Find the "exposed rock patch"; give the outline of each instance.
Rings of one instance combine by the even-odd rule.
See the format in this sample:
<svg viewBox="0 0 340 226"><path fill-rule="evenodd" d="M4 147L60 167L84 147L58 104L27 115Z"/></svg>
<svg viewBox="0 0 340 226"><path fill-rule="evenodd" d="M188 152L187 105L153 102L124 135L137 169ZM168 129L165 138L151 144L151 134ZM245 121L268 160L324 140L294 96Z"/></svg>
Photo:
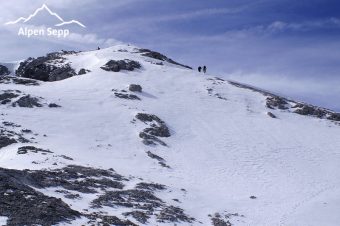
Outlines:
<svg viewBox="0 0 340 226"><path fill-rule="evenodd" d="M124 216L130 216L132 217L139 222L143 224L147 223L150 218L150 216L146 215L148 214L142 211L132 211L130 212L123 213Z"/></svg>
<svg viewBox="0 0 340 226"><path fill-rule="evenodd" d="M190 69L192 69L192 68L186 65L184 65L174 61L173 60L158 52L152 51L148 49L138 49L138 52L143 54L140 55L148 57L162 61L163 61L180 66Z"/></svg>
<svg viewBox="0 0 340 226"><path fill-rule="evenodd" d="M271 112L267 112L267 115L272 118L278 118Z"/></svg>
<svg viewBox="0 0 340 226"><path fill-rule="evenodd" d="M129 87L129 91L134 92L142 92L142 86L135 84L130 84Z"/></svg>
<svg viewBox="0 0 340 226"><path fill-rule="evenodd" d="M43 105L38 102L40 102L40 98L29 96L31 95L26 95L20 98L16 101L12 103L12 106L15 107L17 106L22 107L29 108L38 107L42 107Z"/></svg>
<svg viewBox="0 0 340 226"><path fill-rule="evenodd" d="M50 108L60 108L61 106L57 104L53 103L51 103L47 106Z"/></svg>
<svg viewBox="0 0 340 226"><path fill-rule="evenodd" d="M30 152L35 153L43 153L41 154L53 153L53 152L39 148L37 148L33 146L22 146L24 147L19 147L17 153L18 154L26 154Z"/></svg>
<svg viewBox="0 0 340 226"><path fill-rule="evenodd" d="M127 213L127 215L132 215L133 217L145 222L152 216L155 215L158 222L191 222L195 220L187 216L181 208L167 205L160 199L154 195L152 191L134 189L119 191L109 191L95 199L92 203L94 207L101 207L105 206L112 207L123 207L135 209L134 213Z"/></svg>
<svg viewBox="0 0 340 226"><path fill-rule="evenodd" d="M266 98L267 103L266 101L266 106L271 109L274 109L279 108L277 109L285 110L289 109L289 105L287 101L283 98L276 96L270 96Z"/></svg>
<svg viewBox="0 0 340 226"><path fill-rule="evenodd" d="M118 72L122 70L133 71L136 69L140 69L141 68L141 64L139 62L131 60L125 59L126 60L122 60L114 61L116 60L111 60L108 62L103 66L100 68L106 71Z"/></svg>
<svg viewBox="0 0 340 226"><path fill-rule="evenodd" d="M159 139L159 137L170 137L171 135L169 129L165 123L165 122L155 115L151 114L142 113L138 113L136 116L137 119L143 122L149 126L150 127L146 128L141 132L140 131L139 137L143 139L143 143L147 145L151 145L152 144L154 145L158 143L166 147L166 143Z"/></svg>
<svg viewBox="0 0 340 226"><path fill-rule="evenodd" d="M9 128L1 127L0 125L0 149L4 147L8 146L15 143L28 143L31 141L27 139L24 136L23 132L18 132L7 129Z"/></svg>
<svg viewBox="0 0 340 226"><path fill-rule="evenodd" d="M4 65L0 65L0 76L7 75L11 74L10 73L9 69L5 66Z"/></svg>
<svg viewBox="0 0 340 226"><path fill-rule="evenodd" d="M164 159L161 157L149 151L148 150L147 155L151 158L157 160L159 165L161 165L161 166L166 168L170 168L171 167L167 165L165 159Z"/></svg>
<svg viewBox="0 0 340 226"><path fill-rule="evenodd" d="M33 58L29 58L25 61L20 63L19 67L16 71L16 75L20 77L29 78L38 80L43 81L57 81L69 78L76 75L75 70L67 63L65 63L65 58L62 56L65 54L69 54L69 52L65 52L61 53L59 52L57 53L50 53L43 57Z"/></svg>
<svg viewBox="0 0 340 226"><path fill-rule="evenodd" d="M42 107L47 104L43 102L43 98L39 97L32 96L28 94L22 93L21 91L17 90L4 90L0 95L0 104L4 105L9 104L13 107L22 107L27 108ZM62 107L54 103L50 103L49 105L47 106L51 108Z"/></svg>
<svg viewBox="0 0 340 226"><path fill-rule="evenodd" d="M293 112L297 114L308 116L311 116L323 119L326 119L334 121L340 121L340 113L335 112L327 109L300 102L298 102L281 97L278 96L263 90L255 88L254 87L238 83L229 81L229 83L237 87L251 90L255 92L261 93L266 96L267 96L266 102L266 106L271 109L279 109Z"/></svg>
<svg viewBox="0 0 340 226"><path fill-rule="evenodd" d="M111 90L114 91L114 95L118 98L130 100L141 100L137 95L128 93L126 90L123 90L119 91L115 89Z"/></svg>
<svg viewBox="0 0 340 226"><path fill-rule="evenodd" d="M4 90L2 94L0 94L0 103L4 105L5 104L11 103L12 99L19 97L19 96L21 93L21 91L15 90Z"/></svg>
<svg viewBox="0 0 340 226"><path fill-rule="evenodd" d="M22 78L18 77L8 76L0 76L0 84L13 84L29 86L38 86L39 84L39 82L35 80Z"/></svg>
<svg viewBox="0 0 340 226"><path fill-rule="evenodd" d="M22 225L54 225L61 222L69 222L81 216L80 213L72 209L60 199L49 197L35 190L26 184L30 179L25 171L12 170L0 168L0 215L8 217L7 225L11 226Z"/></svg>
<svg viewBox="0 0 340 226"><path fill-rule="evenodd" d="M78 75L83 75L88 73L91 72L90 70L82 68L82 69L79 70Z"/></svg>

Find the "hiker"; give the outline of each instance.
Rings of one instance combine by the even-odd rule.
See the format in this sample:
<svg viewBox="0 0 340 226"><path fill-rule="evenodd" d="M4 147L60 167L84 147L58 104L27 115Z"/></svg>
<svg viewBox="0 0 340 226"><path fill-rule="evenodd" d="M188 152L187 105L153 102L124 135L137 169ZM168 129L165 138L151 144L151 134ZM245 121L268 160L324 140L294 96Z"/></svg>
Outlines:
<svg viewBox="0 0 340 226"><path fill-rule="evenodd" d="M203 72L206 73L207 69L207 67L205 65L203 68Z"/></svg>
<svg viewBox="0 0 340 226"><path fill-rule="evenodd" d="M200 65L198 68L199 73L200 71L201 73L202 68Z"/></svg>

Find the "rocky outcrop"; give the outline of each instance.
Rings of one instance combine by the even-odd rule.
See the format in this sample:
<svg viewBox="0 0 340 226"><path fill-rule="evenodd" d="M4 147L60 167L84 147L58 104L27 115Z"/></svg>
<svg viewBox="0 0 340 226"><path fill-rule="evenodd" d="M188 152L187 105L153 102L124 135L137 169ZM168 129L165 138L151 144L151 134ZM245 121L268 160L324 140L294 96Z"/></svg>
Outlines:
<svg viewBox="0 0 340 226"><path fill-rule="evenodd" d="M15 90L4 90L3 93L0 94L0 103L3 105L10 103L12 100L13 99L19 97L19 96L21 93L21 91Z"/></svg>
<svg viewBox="0 0 340 226"><path fill-rule="evenodd" d="M4 65L0 65L0 76L9 75L10 73L9 69L5 66Z"/></svg>
<svg viewBox="0 0 340 226"><path fill-rule="evenodd" d="M138 113L136 116L137 119L143 122L149 126L149 127L145 128L141 133L140 131L139 137L142 138L144 144L149 145L162 144L160 145L166 146L166 143L162 141L159 137L170 137L171 135L169 129L165 123L165 122L155 115L151 114L142 113Z"/></svg>
<svg viewBox="0 0 340 226"><path fill-rule="evenodd" d="M66 53L51 53L43 57L33 58L29 58L23 62L21 62L19 67L16 71L16 75L20 77L28 78L43 81L51 81L49 82L62 80L76 75L74 69L67 63L65 63L65 59L62 55Z"/></svg>
<svg viewBox="0 0 340 226"><path fill-rule="evenodd" d="M162 166L162 167L169 168L171 167L167 165L165 159L164 159L161 157L149 151L147 151L147 153L148 157L149 157L158 161L158 164Z"/></svg>
<svg viewBox="0 0 340 226"><path fill-rule="evenodd" d="M15 170L0 168L0 216L4 216L8 218L8 225L54 225L61 223L69 222L79 217L88 218L88 224L101 225L125 225L134 226L136 224L126 219L121 219L115 216L109 215L104 215L103 212L96 212L96 208L114 208L123 207L124 211L122 215L126 217L132 217L137 221L144 224L148 223L151 218L155 221L165 223L192 222L196 220L190 217L179 207L168 204L156 195L160 192L165 192L168 188L164 185L156 183L139 182L131 189L132 177L128 179L123 176L118 174L112 169L107 170L74 165L70 165L60 169L48 170ZM49 188L49 194L56 193L63 196L67 199L82 199L85 194L93 194L94 199L90 202L91 211L86 210L79 212L73 209L60 199L48 196L36 190L38 189L43 190ZM32 146L23 146L19 151L48 152L48 150L39 149ZM127 182L130 188L124 189Z"/></svg>
<svg viewBox="0 0 340 226"><path fill-rule="evenodd" d="M88 73L92 71L85 69L83 68L79 70L78 75L83 75Z"/></svg>
<svg viewBox="0 0 340 226"><path fill-rule="evenodd" d="M16 101L12 103L12 106L15 107L17 106L22 107L29 108L38 107L42 107L43 105L39 103L40 99L36 97L33 97L29 95L26 95L20 98Z"/></svg>
<svg viewBox="0 0 340 226"><path fill-rule="evenodd" d="M273 94L263 90L259 89L243 84L235 82L229 81L228 83L237 87L251 90L255 92L261 93L266 96L267 96L266 101L266 106L271 109L277 109L289 111L300 115L316 117L321 119L325 119L335 121L340 121L340 113L335 112L324 108L315 106L313 105L295 101L282 97ZM217 81L221 79L216 78Z"/></svg>
<svg viewBox="0 0 340 226"><path fill-rule="evenodd" d="M129 87L129 91L134 92L142 92L142 86L135 84L130 84Z"/></svg>
<svg viewBox="0 0 340 226"><path fill-rule="evenodd" d="M181 66L188 69L192 69L192 68L186 65L184 65L174 61L173 60L158 52L152 51L148 49L138 49L138 52L143 54L140 55L148 57L162 61L163 61L176 65Z"/></svg>
<svg viewBox="0 0 340 226"><path fill-rule="evenodd" d="M267 96L266 102L266 106L271 109L275 109L277 108L282 110L286 110L289 109L288 102L283 98L276 96L269 96L268 98Z"/></svg>
<svg viewBox="0 0 340 226"><path fill-rule="evenodd" d="M6 105L14 107L18 107L29 108L48 106L48 107L53 108L62 107L54 103L50 103L50 104L45 103L43 98L39 97L35 97L28 94L26 94L18 90L3 90L0 94L0 104L2 105Z"/></svg>
<svg viewBox="0 0 340 226"><path fill-rule="evenodd" d="M103 66L100 68L106 71L118 72L122 70L133 71L136 69L140 69L141 68L141 64L139 62L131 60L126 59L124 60L111 60L108 62Z"/></svg>
<svg viewBox="0 0 340 226"><path fill-rule="evenodd" d="M134 94L130 94L125 90L123 90L119 91L115 89L111 90L114 91L114 95L118 98L130 100L141 100L138 96Z"/></svg>
<svg viewBox="0 0 340 226"><path fill-rule="evenodd" d="M38 86L39 84L39 82L35 80L22 78L18 77L8 76L0 76L0 84L15 84L29 86Z"/></svg>
<svg viewBox="0 0 340 226"><path fill-rule="evenodd" d="M0 168L0 215L8 217L7 225L11 226L22 225L54 225L61 222L68 222L77 218L80 217L80 213L72 209L60 199L49 197L37 191L29 186L33 180L27 171L23 171Z"/></svg>
<svg viewBox="0 0 340 226"><path fill-rule="evenodd" d="M311 116L319 118L323 118L334 121L340 121L340 113L337 113L324 108L317 107L315 106L302 103L297 103L296 105L291 108L295 109L297 109L293 112L302 115Z"/></svg>

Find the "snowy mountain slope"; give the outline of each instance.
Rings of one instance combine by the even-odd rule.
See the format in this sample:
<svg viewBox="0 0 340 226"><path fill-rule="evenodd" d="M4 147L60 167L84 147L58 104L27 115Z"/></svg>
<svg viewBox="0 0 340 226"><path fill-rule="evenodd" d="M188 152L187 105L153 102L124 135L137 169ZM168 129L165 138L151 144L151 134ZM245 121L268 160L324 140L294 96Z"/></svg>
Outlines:
<svg viewBox="0 0 340 226"><path fill-rule="evenodd" d="M120 45L96 51L65 54L63 64L68 64L77 72L85 68L91 72L55 82L43 82L30 86L14 83L0 84L2 91L18 90L23 93L1 106L1 118L3 123L2 134L11 134L18 142L0 148L0 167L14 170L1 172L0 176L9 174L21 181L26 177L30 178L29 186L46 196L61 198L63 202L69 205L70 210L61 204L68 214L72 209L79 212L67 217L69 224L76 225L103 222L104 216L117 216L122 222L110 221L112 225L166 225L321 225L337 225L340 219L336 212L340 207L340 149L340 127L336 122L326 119L329 115L319 118L295 114L292 106L286 109L269 108L266 95L208 75L204 75L172 63L144 56L134 46ZM169 129L171 136L154 136L167 145L146 145L140 135L147 128L159 131L161 126L157 118ZM119 72L105 71L101 67L111 60L126 60L133 60L141 63L141 68L130 71L123 70ZM34 98L40 97L41 107L25 108L12 105L21 97L28 94ZM137 188L141 182L163 185L150 192ZM19 148L25 146L33 146L42 150L29 151L25 154L18 154ZM129 84L139 84L144 89L141 93L128 91ZM4 216L8 224L12 215L0 204L0 216ZM138 119L138 112L156 116L151 121ZM112 168L125 179L119 179L111 173L99 171ZM90 167L94 172L88 177L89 169L77 168L66 169L71 165ZM53 178L59 174L65 176L65 182L55 182ZM140 100L124 99L124 94L136 95ZM51 223L68 224L65 220L57 219ZM86 193L85 188L92 188L96 192ZM62 107L47 107L52 102ZM120 182L124 188L114 187ZM142 215L147 218L144 222L140 219ZM272 113L276 118L269 117L268 112ZM109 184L101 178L112 180ZM45 180L54 182L41 184ZM70 174L75 170L80 174ZM20 137L27 139L26 144ZM293 106L295 102L287 101ZM22 132L26 129L32 132Z"/></svg>

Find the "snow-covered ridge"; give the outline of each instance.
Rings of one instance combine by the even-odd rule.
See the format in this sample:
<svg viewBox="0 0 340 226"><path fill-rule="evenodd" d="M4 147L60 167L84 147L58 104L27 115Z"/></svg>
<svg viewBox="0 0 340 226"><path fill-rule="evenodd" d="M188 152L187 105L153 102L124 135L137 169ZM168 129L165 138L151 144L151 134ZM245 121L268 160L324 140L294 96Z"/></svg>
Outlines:
<svg viewBox="0 0 340 226"><path fill-rule="evenodd" d="M16 72L19 77L4 75L0 77L1 128L0 143L0 201L0 219L9 225L32 224L61 225L223 225L269 225L335 225L340 220L336 212L340 206L339 196L340 192L340 146L338 118L335 112L286 99L248 86L199 73L173 61L161 54L133 46L120 45L109 48L85 52L64 52L50 54L44 57L22 61ZM33 205L37 208L21 208Z"/></svg>

